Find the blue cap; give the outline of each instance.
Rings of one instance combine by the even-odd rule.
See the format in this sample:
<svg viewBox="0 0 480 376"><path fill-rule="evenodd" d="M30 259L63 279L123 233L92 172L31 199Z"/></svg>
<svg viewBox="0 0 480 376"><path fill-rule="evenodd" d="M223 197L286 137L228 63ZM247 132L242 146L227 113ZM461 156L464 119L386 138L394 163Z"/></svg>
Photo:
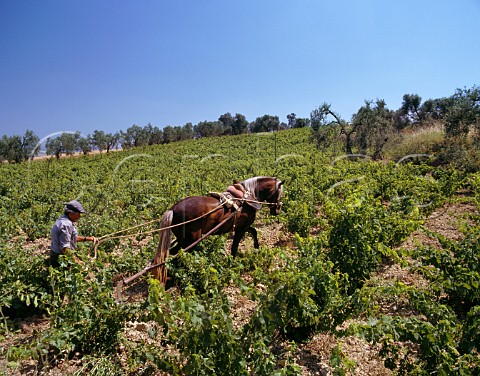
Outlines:
<svg viewBox="0 0 480 376"><path fill-rule="evenodd" d="M85 210L81 204L77 200L73 200L65 204L67 209L74 212L81 213L85 213Z"/></svg>

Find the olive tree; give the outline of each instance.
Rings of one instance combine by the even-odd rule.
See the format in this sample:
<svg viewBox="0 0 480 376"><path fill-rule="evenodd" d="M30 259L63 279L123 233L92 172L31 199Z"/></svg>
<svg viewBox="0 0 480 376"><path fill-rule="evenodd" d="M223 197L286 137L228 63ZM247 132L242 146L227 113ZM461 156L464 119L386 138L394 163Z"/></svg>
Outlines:
<svg viewBox="0 0 480 376"><path fill-rule="evenodd" d="M194 126L194 131L196 135L196 137L205 137L220 136L223 134L224 130L224 126L222 122L218 121L203 121Z"/></svg>
<svg viewBox="0 0 480 376"><path fill-rule="evenodd" d="M4 160L10 162L14 162L19 163L35 156L38 155L40 148L38 135L37 137L32 130L27 130L23 136L13 135L15 136L8 136L4 135L0 140L0 161Z"/></svg>
<svg viewBox="0 0 480 376"><path fill-rule="evenodd" d="M280 126L280 121L278 116L274 116L266 114L261 117L257 117L255 121L250 124L250 129L252 133L268 132L275 131L279 130Z"/></svg>
<svg viewBox="0 0 480 376"><path fill-rule="evenodd" d="M384 101L382 100L377 100L374 104L373 101L366 101L365 103L352 118L352 129L354 129L356 133L356 137L355 141L361 152L366 153L369 149L372 150L373 156L372 154L373 159L381 159L383 149L389 137L394 130L394 112L388 109Z"/></svg>
<svg viewBox="0 0 480 376"><path fill-rule="evenodd" d="M58 137L54 137L56 138L48 138L45 145L46 147L46 151L47 155L55 156L58 160L63 152L63 147L61 139Z"/></svg>
<svg viewBox="0 0 480 376"><path fill-rule="evenodd" d="M236 135L248 133L248 131L249 123L244 115L237 113L236 114L231 125L232 127L232 133Z"/></svg>
<svg viewBox="0 0 480 376"><path fill-rule="evenodd" d="M477 133L477 137L480 132L480 88L475 86L470 89L458 89L454 95L450 97L449 104L446 110L445 117L445 129L447 137L459 137L463 138L467 136L470 130L475 130Z"/></svg>
<svg viewBox="0 0 480 376"><path fill-rule="evenodd" d="M332 148L336 151L338 147L342 147L347 154L352 154L352 136L354 132L347 121L343 120L338 114L331 109L331 105L324 102L322 105L311 111L310 118L310 123L312 131L312 135L315 139L317 143L317 147L328 148ZM338 145L341 143L343 146Z"/></svg>

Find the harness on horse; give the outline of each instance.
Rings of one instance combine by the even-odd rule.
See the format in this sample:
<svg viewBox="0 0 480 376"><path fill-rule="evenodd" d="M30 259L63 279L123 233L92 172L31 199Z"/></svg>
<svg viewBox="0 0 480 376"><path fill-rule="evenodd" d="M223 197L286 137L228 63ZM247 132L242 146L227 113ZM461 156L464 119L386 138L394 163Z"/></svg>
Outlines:
<svg viewBox="0 0 480 376"><path fill-rule="evenodd" d="M233 208L237 210L241 209L244 203L246 203L251 206L258 211L261 207L261 204L256 202L255 200L248 200L249 197L253 196L251 192L245 189L245 187L239 183L235 183L227 187L226 191L222 193L214 192L209 192L209 195L218 199L220 205L224 205L228 208Z"/></svg>

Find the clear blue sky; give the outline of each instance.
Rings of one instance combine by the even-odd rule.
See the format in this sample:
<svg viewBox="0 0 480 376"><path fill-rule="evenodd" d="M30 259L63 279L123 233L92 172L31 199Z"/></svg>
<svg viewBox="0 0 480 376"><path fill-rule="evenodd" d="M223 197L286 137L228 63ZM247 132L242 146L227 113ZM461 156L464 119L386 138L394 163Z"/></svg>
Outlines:
<svg viewBox="0 0 480 376"><path fill-rule="evenodd" d="M249 122L264 114L277 115L286 122L286 115L293 112L299 117L309 117L311 110L326 102L347 121L369 99L384 99L390 109L399 109L404 94L419 94L424 100L452 95L456 89L480 84L480 0L338 0L334 1L312 0L205 0L201 1L163 0L0 0L0 135L22 134L29 128L41 138L53 132L78 131L85 135L97 129L112 132L126 129L134 124L143 126L149 123L160 127L212 120L227 112L244 114Z"/></svg>

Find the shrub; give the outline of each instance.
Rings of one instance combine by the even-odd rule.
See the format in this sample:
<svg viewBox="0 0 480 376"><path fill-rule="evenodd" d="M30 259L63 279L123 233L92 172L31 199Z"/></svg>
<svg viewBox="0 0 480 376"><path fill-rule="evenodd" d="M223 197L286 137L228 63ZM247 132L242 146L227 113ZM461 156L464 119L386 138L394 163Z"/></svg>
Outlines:
<svg viewBox="0 0 480 376"><path fill-rule="evenodd" d="M407 216L401 211L388 210L379 201L371 202L364 201L355 206L346 207L339 212L338 216L332 219L333 223L328 239L329 257L333 262L336 269L349 275L349 293L362 286L364 282L378 266L383 258L395 254L390 248L397 244L419 225L414 216L418 211L413 211L411 216Z"/></svg>

